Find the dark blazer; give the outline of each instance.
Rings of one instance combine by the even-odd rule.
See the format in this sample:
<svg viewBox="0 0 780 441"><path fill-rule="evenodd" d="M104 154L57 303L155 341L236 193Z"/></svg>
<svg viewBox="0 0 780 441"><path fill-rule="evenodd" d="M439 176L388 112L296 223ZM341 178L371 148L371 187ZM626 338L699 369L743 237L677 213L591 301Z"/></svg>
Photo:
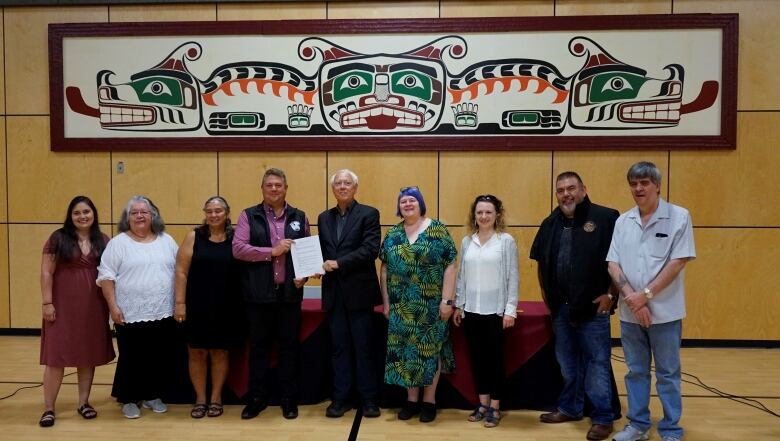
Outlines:
<svg viewBox="0 0 780 441"><path fill-rule="evenodd" d="M341 239L337 241L338 206L322 212L318 218L318 233L324 260L337 260L339 268L324 275L322 279L322 295L323 307L326 311L333 308L337 290L348 310L369 309L382 303L375 263L379 251L381 234L378 209L354 202L342 232Z"/></svg>

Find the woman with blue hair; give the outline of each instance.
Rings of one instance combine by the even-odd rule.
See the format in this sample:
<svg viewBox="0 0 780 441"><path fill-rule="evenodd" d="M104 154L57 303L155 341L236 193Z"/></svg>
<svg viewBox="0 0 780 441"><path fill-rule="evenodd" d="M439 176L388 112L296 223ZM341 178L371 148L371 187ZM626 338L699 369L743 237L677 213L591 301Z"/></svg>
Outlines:
<svg viewBox="0 0 780 441"><path fill-rule="evenodd" d="M385 317L389 320L385 376L385 383L406 387L408 400L398 414L398 419L407 420L418 414L420 422L432 422L436 416L435 400L437 383L441 372L451 372L454 367L454 358L449 335L448 321L452 315L455 295L456 257L456 247L445 225L437 220L426 217L426 205L418 187L405 187L400 190L397 205L397 215L404 220L389 230L383 242L379 257L382 262L380 283L383 297ZM421 387L423 391L422 403L419 402Z"/></svg>

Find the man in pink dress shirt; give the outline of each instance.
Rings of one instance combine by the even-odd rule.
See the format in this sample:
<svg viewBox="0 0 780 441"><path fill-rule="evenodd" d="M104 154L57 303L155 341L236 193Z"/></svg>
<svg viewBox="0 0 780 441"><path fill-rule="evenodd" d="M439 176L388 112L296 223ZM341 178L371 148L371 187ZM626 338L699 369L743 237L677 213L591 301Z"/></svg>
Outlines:
<svg viewBox="0 0 780 441"><path fill-rule="evenodd" d="M293 240L309 236L309 223L304 212L286 203L287 182L284 171L271 167L264 173L261 183L263 202L242 211L235 229L232 245L234 258L245 262L241 283L250 330L249 389L245 397L247 404L241 414L242 420L256 417L268 405L268 375L271 349L275 339L279 349L277 375L281 393L281 407L283 416L289 420L298 417L297 399L298 343L304 280L295 278L290 250Z"/></svg>

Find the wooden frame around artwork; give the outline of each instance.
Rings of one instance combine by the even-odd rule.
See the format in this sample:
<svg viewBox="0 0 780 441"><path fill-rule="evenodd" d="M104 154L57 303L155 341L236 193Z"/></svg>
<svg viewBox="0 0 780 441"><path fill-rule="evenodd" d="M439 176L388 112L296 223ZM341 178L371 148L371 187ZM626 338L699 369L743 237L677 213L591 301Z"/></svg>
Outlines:
<svg viewBox="0 0 780 441"><path fill-rule="evenodd" d="M579 150L623 150L736 149L738 14L683 14L677 15L592 16L567 17L359 20L310 20L210 22L120 23L49 24L49 55L51 122L51 150L56 151L382 151ZM525 132L524 124L538 122L533 115L512 110L503 112L504 119L484 126L494 128L482 132L463 130L463 125L474 124L474 120L457 113L454 105L441 104L439 119L427 129L399 131L393 130L342 132L345 119L338 120L340 113L325 107L336 101L335 94L317 98L319 112L310 109L310 120L320 117L324 122L318 126L310 121L303 122L320 128L311 132L284 132L294 126L272 125L270 115L253 116L224 112L233 124L269 122L268 127L281 127L280 137L269 131L254 135L250 132L222 133L219 125L210 125L215 113L207 122L200 109L200 128L217 127L214 132L196 134L185 130L171 133L153 129L138 136L121 129L103 130L97 135L66 135L66 112L72 112L77 102L64 80L66 63L63 46L66 40L161 37L207 38L239 36L314 36L329 43L327 39L414 35L473 35L569 31L575 33L610 31L632 33L658 30L679 31L716 30L721 36L718 80L716 90L719 113L709 109L712 128L704 122L703 130L715 131L707 134L649 134L648 130L610 127L587 130L595 117L575 107L574 99L590 100L590 95L577 94L572 89L586 68L565 78L570 87L559 133L549 134L532 130ZM475 78L473 71L459 79L448 77L440 94L449 98L458 87L476 87L482 98L486 87L468 83L495 81L496 70L486 73L484 67L477 68L482 77ZM554 84L555 74L544 68L545 61L516 65L514 73L536 66L533 72L538 83ZM457 42L448 46L423 48L412 54L417 59L436 61L437 50L457 54ZM77 116L90 114L96 118L107 118L103 107L91 107L82 100L83 110ZM682 103L683 112L677 114L680 120L703 107L693 103ZM350 59L349 49L335 44L330 57ZM205 95L202 91L216 85L196 79L200 86L196 100ZM632 110L623 108L616 112L630 118ZM571 39L569 51L573 54L580 48ZM314 84L316 90L334 85ZM386 55L384 51L378 50L376 56ZM103 122L93 124L102 130ZM446 117L454 120L445 125ZM578 132L572 126L585 129ZM575 122L577 117L586 123Z"/></svg>

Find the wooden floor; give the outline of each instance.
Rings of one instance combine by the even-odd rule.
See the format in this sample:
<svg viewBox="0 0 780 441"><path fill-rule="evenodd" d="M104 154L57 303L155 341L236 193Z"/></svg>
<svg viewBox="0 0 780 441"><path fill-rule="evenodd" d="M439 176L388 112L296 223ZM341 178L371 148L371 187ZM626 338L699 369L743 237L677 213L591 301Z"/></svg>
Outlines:
<svg viewBox="0 0 780 441"><path fill-rule="evenodd" d="M240 419L241 406L226 406L225 414L217 419L191 420L188 405L171 405L168 414L156 414L146 411L140 419L128 420L122 417L119 407L109 395L114 365L98 367L91 401L100 414L96 420L85 421L75 412L77 397L75 375L66 377L58 400L56 426L45 429L38 427L37 421L42 411L42 389L38 387L20 390L13 396L0 400L0 440L50 441L115 440L170 440L207 441L224 440L301 441L305 440L346 441L351 428L354 412L340 419L330 419L323 417L327 402L301 408L298 420L283 420L277 407L270 407L254 420L244 421ZM488 429L466 421L467 411L443 410L433 424L397 421L395 409L383 409L382 417L375 419L364 419L357 439L367 441L402 440L421 441L444 440L450 441L473 440L490 437L490 441L548 441L583 440L590 423L586 421L553 425L539 424L537 411L514 410L508 412L498 428ZM729 393L758 399L776 413L780 413L780 350L750 349L682 349L683 370L698 377L709 385ZM780 418L724 398L719 398L699 387L683 384L684 415L682 423L687 432L686 440L780 440ZM0 398L9 395L22 386L38 386L42 373L38 361L39 337L0 337ZM621 380L626 368L620 361L613 361L625 412L625 390ZM654 396L651 407L655 421L660 414L660 406ZM624 419L616 422L616 428L623 428ZM621 349L614 349L613 355L622 356ZM660 439L654 431L651 440Z"/></svg>

